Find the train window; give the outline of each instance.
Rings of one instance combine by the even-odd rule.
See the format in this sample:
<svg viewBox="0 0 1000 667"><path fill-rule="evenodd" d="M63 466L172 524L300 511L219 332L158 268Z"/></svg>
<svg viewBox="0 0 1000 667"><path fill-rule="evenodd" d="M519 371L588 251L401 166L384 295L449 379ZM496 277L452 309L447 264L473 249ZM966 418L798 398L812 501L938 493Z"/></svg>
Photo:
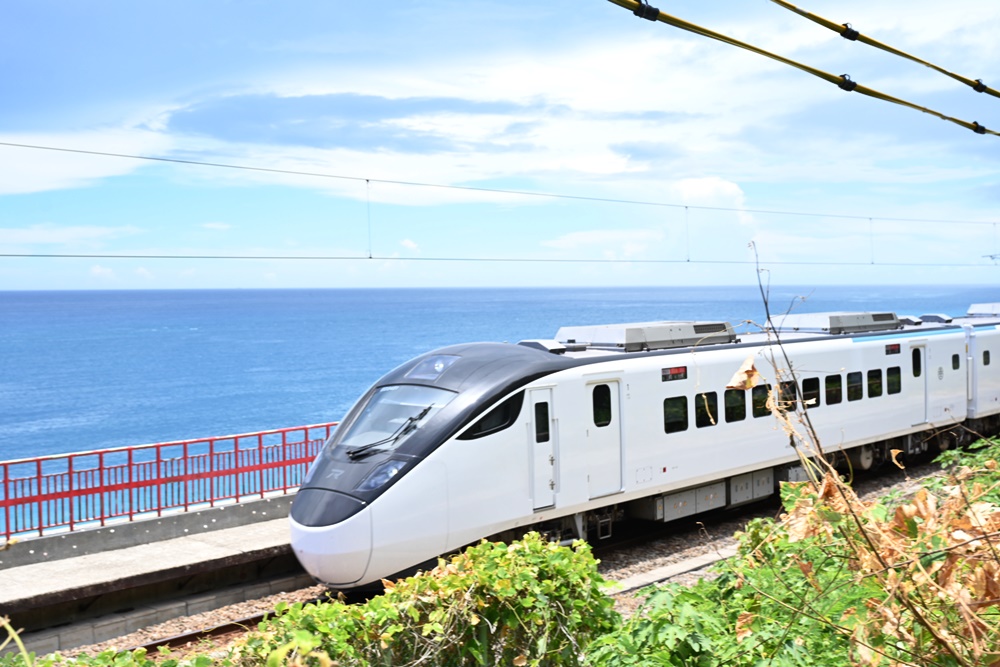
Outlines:
<svg viewBox="0 0 1000 667"><path fill-rule="evenodd" d="M861 372L852 372L847 374L847 397L848 401L855 401L863 398L863 376Z"/></svg>
<svg viewBox="0 0 1000 667"><path fill-rule="evenodd" d="M771 388L771 385L758 385L752 389L751 399L752 405L752 413L755 418L763 417L770 414L770 410L767 404Z"/></svg>
<svg viewBox="0 0 1000 667"><path fill-rule="evenodd" d="M724 394L725 412L725 417L727 422L743 421L746 417L746 391L738 389L727 389Z"/></svg>
<svg viewBox="0 0 1000 667"><path fill-rule="evenodd" d="M461 440L470 440L485 436L505 429L514 423L520 414L523 405L524 393L522 390L501 403L482 417L468 430L457 438Z"/></svg>
<svg viewBox="0 0 1000 667"><path fill-rule="evenodd" d="M869 370L867 375L868 393L869 398L881 396L883 392L882 379L882 373L881 369L876 369L872 370Z"/></svg>
<svg viewBox="0 0 1000 667"><path fill-rule="evenodd" d="M957 354L952 354L952 366L953 370L958 370L960 367L960 356Z"/></svg>
<svg viewBox="0 0 1000 667"><path fill-rule="evenodd" d="M595 426L602 427L609 425L612 419L612 406L610 385L605 384L594 385L592 394L593 414L593 418Z"/></svg>
<svg viewBox="0 0 1000 667"><path fill-rule="evenodd" d="M663 404L664 418L664 426L666 434L688 430L688 411L686 397L681 396L665 399Z"/></svg>
<svg viewBox="0 0 1000 667"><path fill-rule="evenodd" d="M886 372L886 387L888 395L901 393L901 367L889 367Z"/></svg>
<svg viewBox="0 0 1000 667"><path fill-rule="evenodd" d="M840 374L826 376L825 381L826 402L828 405L839 404L842 400L842 378Z"/></svg>
<svg viewBox="0 0 1000 667"><path fill-rule="evenodd" d="M534 405L535 436L536 442L540 443L549 441L550 436L549 419L549 406L548 402L539 402Z"/></svg>
<svg viewBox="0 0 1000 667"><path fill-rule="evenodd" d="M718 421L717 398L717 392L709 392L696 395L695 400L695 417L696 425L698 428L715 425Z"/></svg>
<svg viewBox="0 0 1000 667"><path fill-rule="evenodd" d="M807 378L802 381L802 393L803 405L812 408L818 407L821 403L820 388L820 384L818 376L813 378Z"/></svg>
<svg viewBox="0 0 1000 667"><path fill-rule="evenodd" d="M990 365L990 351L988 350L984 350L983 353L983 365L986 366Z"/></svg>
<svg viewBox="0 0 1000 667"><path fill-rule="evenodd" d="M922 353L920 348L914 348L912 351L912 361L913 377L920 377L922 372Z"/></svg>
<svg viewBox="0 0 1000 667"><path fill-rule="evenodd" d="M379 386L364 399L363 407L359 413L353 410L350 422L339 427L327 446L344 453L354 461L361 453L376 450L383 452L394 451L409 440L412 434L420 430L420 425L432 422L435 415L457 396L457 392L423 385L394 384Z"/></svg>
<svg viewBox="0 0 1000 667"><path fill-rule="evenodd" d="M783 412L795 412L797 409L797 394L795 381L784 381L779 383L779 409Z"/></svg>

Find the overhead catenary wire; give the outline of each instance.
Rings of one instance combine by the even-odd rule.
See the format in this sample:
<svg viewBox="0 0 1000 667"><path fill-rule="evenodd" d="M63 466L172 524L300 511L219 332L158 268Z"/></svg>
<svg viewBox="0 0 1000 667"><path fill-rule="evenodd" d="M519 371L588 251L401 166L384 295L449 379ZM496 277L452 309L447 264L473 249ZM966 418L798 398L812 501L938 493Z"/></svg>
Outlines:
<svg viewBox="0 0 1000 667"><path fill-rule="evenodd" d="M172 163L195 166L360 181L365 181L369 239L367 255L291 255L120 253L0 253L0 258L144 260L234 260L299 261L365 261L512 263L613 264L659 264L752 265L755 261L696 259L690 258L689 237L684 259L545 258L507 257L424 257L378 256L371 251L370 188L372 182L419 187L427 187L608 203L683 208L686 236L688 233L688 213L691 209L713 211L856 220L867 220L871 235L873 221L987 225L992 225L995 236L997 222L948 219L928 219L851 215L843 214L704 206L648 201L594 197L530 191L523 191L372 178L262 167L185 159L137 155L0 141L0 146L84 154L105 157ZM870 261L809 261L781 260L769 261L768 265L809 266L862 266L946 268L983 267L983 263L953 262L875 262L873 248ZM983 259L995 260L998 255L984 255Z"/></svg>
<svg viewBox="0 0 1000 667"><path fill-rule="evenodd" d="M330 173L264 167L198 160L129 154L63 147L0 141L0 146L33 150L38 150L135 160L286 175L365 182L368 186L372 183L451 190L555 199L682 209L691 209L705 211L730 212L815 218L830 218L865 221L872 220L873 216L824 212L813 212L680 204L657 201L602 197L524 190L520 190L374 178ZM995 221L874 216L875 219L884 222L898 222L979 225L994 225Z"/></svg>
<svg viewBox="0 0 1000 667"><path fill-rule="evenodd" d="M484 263L579 264L630 264L649 265L682 264L723 265L756 265L757 260L719 260L680 258L675 259L603 258L542 258L520 257L416 257L368 255L233 255L97 253L0 253L0 258L20 258L99 259L118 260L125 259L148 260L256 260L279 261L381 261L404 262L461 262ZM813 260L775 260L763 262L768 265L799 266L867 266L929 268L982 268L990 265L982 263L958 262L889 262Z"/></svg>
<svg viewBox="0 0 1000 667"><path fill-rule="evenodd" d="M850 24L838 24L820 16L802 9L784 0L771 0L772 2L837 33L849 41L857 41L911 61L921 64L968 86L977 92L984 93L1000 98L1000 92L988 86L980 79L974 79L948 70L867 36L854 29Z"/></svg>
<svg viewBox="0 0 1000 667"><path fill-rule="evenodd" d="M629 10L638 17L653 21L658 21L674 27L756 53L800 70L833 84L848 92L855 92L870 97L920 111L968 129L978 134L988 134L1000 137L1000 132L991 130L975 121L971 122L949 116L935 110L894 97L858 83L847 74L835 75L777 54L673 16L647 4L636 0L608 0L612 3Z"/></svg>

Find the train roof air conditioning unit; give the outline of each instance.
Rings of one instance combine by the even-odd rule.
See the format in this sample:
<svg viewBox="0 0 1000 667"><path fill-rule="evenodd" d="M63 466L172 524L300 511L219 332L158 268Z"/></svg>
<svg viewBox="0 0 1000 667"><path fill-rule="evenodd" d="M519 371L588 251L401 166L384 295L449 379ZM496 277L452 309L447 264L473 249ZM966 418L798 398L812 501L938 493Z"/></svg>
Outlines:
<svg viewBox="0 0 1000 667"><path fill-rule="evenodd" d="M655 322L560 327L554 338L568 344L586 343L590 348L613 349L631 352L738 342L734 330L728 322L661 321Z"/></svg>
<svg viewBox="0 0 1000 667"><path fill-rule="evenodd" d="M1000 303L981 303L970 305L967 314L970 317L985 317L1000 316Z"/></svg>
<svg viewBox="0 0 1000 667"><path fill-rule="evenodd" d="M771 330L781 332L795 332L840 334L885 331L902 328L902 324L894 312L828 312L821 313L787 314L770 317L769 326Z"/></svg>

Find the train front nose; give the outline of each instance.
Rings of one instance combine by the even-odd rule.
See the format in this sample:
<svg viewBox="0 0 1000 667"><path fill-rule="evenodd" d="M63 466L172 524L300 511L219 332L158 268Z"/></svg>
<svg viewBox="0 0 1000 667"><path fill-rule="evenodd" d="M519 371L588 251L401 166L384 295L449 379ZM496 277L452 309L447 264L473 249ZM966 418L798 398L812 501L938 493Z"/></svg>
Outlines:
<svg viewBox="0 0 1000 667"><path fill-rule="evenodd" d="M297 557L304 568L311 576L324 583L335 587L361 584L370 561L372 549L372 530L371 511L360 501L341 493L319 489L300 489L290 512L291 544Z"/></svg>

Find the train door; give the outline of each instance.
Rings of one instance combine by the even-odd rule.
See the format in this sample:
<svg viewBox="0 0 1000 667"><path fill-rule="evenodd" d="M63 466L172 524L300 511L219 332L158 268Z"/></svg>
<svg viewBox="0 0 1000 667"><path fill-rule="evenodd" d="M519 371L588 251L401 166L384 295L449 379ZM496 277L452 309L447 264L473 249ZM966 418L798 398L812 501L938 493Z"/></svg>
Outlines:
<svg viewBox="0 0 1000 667"><path fill-rule="evenodd" d="M555 499L556 475L556 443L557 431L552 406L552 388L529 390L531 417L528 436L531 449L531 482L533 505L535 510L553 507Z"/></svg>
<svg viewBox="0 0 1000 667"><path fill-rule="evenodd" d="M970 375L969 382L969 406L968 417L979 418L997 413L1000 409L1000 377L991 372L991 365L996 363L991 357L991 352L995 353L1000 336L1000 331L994 328L984 329L969 328L968 339L967 371Z"/></svg>
<svg viewBox="0 0 1000 667"><path fill-rule="evenodd" d="M962 326L966 333L966 406L966 416L970 418L977 418L978 406L977 396L980 392L978 384L979 376L976 360L978 356L979 342L974 327L967 324ZM983 396L983 401L987 397Z"/></svg>
<svg viewBox="0 0 1000 667"><path fill-rule="evenodd" d="M922 394L921 408L918 413L920 420L913 424L915 426L921 424L927 423L929 416L929 389L928 384L929 380L927 347L924 343L911 345L911 373L915 381L915 385Z"/></svg>
<svg viewBox="0 0 1000 667"><path fill-rule="evenodd" d="M622 445L619 390L619 383L616 379L589 384L587 388L590 400L591 414L586 416L587 450L589 493L591 499L622 491Z"/></svg>

